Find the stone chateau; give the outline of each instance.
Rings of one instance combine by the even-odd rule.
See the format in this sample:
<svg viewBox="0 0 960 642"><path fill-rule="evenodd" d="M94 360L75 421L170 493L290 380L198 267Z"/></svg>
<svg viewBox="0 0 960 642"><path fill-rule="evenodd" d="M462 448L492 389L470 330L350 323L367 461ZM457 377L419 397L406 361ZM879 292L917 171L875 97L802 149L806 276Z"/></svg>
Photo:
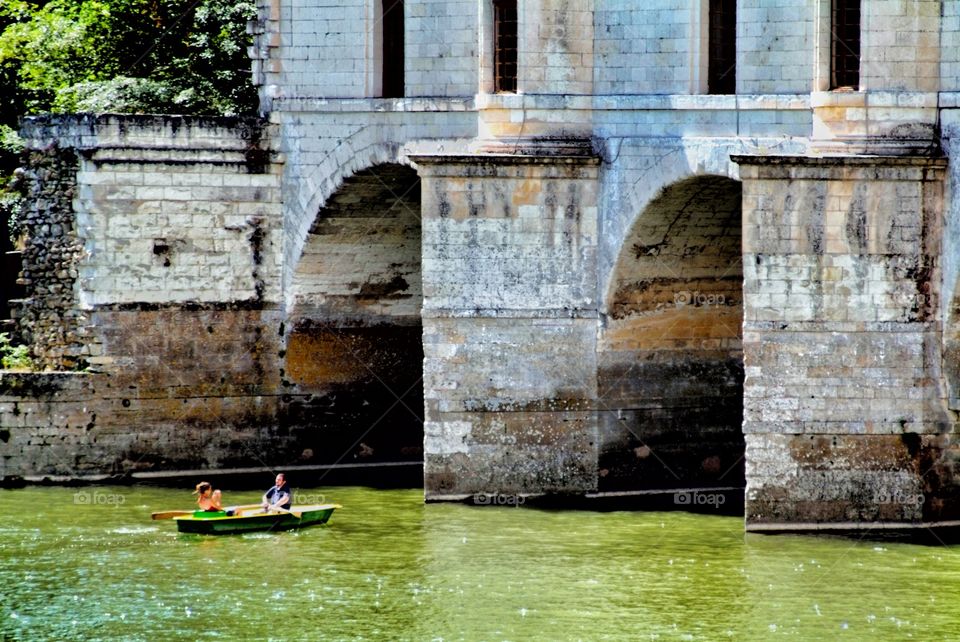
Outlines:
<svg viewBox="0 0 960 642"><path fill-rule="evenodd" d="M23 177L32 193L15 326L44 372L0 375L0 475L36 479L216 468L422 462L427 500L464 499L478 493L591 497L745 488L748 530L949 525L959 523L957 412L960 407L960 205L951 155L960 121L960 3L931 0L649 0L263 0L253 30L252 77L260 89L262 118L84 115L29 119L22 128L31 149Z"/></svg>

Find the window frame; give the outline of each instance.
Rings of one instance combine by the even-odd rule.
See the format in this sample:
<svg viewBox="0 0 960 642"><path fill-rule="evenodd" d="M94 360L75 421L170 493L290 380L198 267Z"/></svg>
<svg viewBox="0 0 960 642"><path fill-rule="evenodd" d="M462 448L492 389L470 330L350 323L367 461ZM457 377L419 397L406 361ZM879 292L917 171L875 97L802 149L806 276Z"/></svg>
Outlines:
<svg viewBox="0 0 960 642"><path fill-rule="evenodd" d="M830 11L829 90L859 90L861 79L862 55L862 38L861 33L863 14L862 2L858 0L830 0ZM855 9L857 23L848 20ZM856 61L855 70L851 62L854 58Z"/></svg>
<svg viewBox="0 0 960 642"><path fill-rule="evenodd" d="M508 94L518 94L519 79L519 23L518 4L516 0L492 0L492 28L491 32L492 66L492 85L493 93ZM503 40L512 41L513 47L509 48L503 47ZM508 56L504 60L504 52L513 52ZM512 29L504 29L508 25L512 25ZM508 20L512 16L513 20Z"/></svg>
<svg viewBox="0 0 960 642"><path fill-rule="evenodd" d="M377 17L379 24L377 29L379 40L379 64L380 72L379 77L380 85L378 95L383 98L403 98L405 94L405 39L404 0L376 0L378 8Z"/></svg>
<svg viewBox="0 0 960 642"><path fill-rule="evenodd" d="M737 32L737 21L736 0L709 0L707 10L707 82L706 93L712 95L736 95L736 74L737 52L736 42Z"/></svg>

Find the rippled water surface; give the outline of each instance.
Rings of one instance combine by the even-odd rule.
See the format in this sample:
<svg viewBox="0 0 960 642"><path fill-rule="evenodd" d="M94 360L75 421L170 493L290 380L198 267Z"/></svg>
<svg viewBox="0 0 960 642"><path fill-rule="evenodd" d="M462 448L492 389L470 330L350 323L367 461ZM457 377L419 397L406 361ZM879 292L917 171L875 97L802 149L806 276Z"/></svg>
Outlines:
<svg viewBox="0 0 960 642"><path fill-rule="evenodd" d="M174 522L150 522L150 511L189 507L190 492L142 487L102 487L85 489L43 488L0 491L0 639L7 640L680 640L904 640L960 639L960 549L807 537L743 535L740 519L677 513L546 511L526 508L423 504L421 492L336 488L297 491L343 504L328 524L298 531L217 537L177 534ZM257 493L224 493L228 504L256 502Z"/></svg>

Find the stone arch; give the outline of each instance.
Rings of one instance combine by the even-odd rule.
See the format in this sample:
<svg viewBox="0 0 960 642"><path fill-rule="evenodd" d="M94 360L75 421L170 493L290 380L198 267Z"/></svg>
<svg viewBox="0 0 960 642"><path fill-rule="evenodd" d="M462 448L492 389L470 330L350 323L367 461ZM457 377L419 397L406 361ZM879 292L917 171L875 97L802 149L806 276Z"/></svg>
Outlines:
<svg viewBox="0 0 960 642"><path fill-rule="evenodd" d="M598 387L603 406L618 412L605 412L601 421L600 480L601 489L743 486L743 414L741 184L725 176L703 175L684 178L665 187L637 216L615 261L603 306L603 325L598 346Z"/></svg>
<svg viewBox="0 0 960 642"><path fill-rule="evenodd" d="M602 152L606 160L601 176L601 208L604 212L603 231L599 239L600 248L598 277L600 292L609 294L610 279L616 262L627 238L648 206L665 187L696 176L724 176L735 180L739 180L739 167L729 159L733 153L748 153L752 150L739 139L717 139L693 138L678 140L641 141L625 140L608 140L606 148ZM601 306L606 298L601 297Z"/></svg>
<svg viewBox="0 0 960 642"><path fill-rule="evenodd" d="M285 332L284 379L290 400L287 408L290 428L302 432L298 441L306 446L305 459L314 464L411 461L422 458L423 427L420 181L415 171L399 163L386 163L360 171L346 179L318 212L310 228L291 280Z"/></svg>
<svg viewBox="0 0 960 642"><path fill-rule="evenodd" d="M291 304L290 291L293 275L318 212L332 196L338 192L350 177L374 167L391 164L415 167L403 151L403 144L399 142L382 142L377 139L378 128L365 126L337 141L333 148L325 152L322 161L311 164L291 164L290 168L303 173L299 176L288 176L285 182L289 185L295 186L293 198L287 199L284 226L285 233L284 252L283 288L287 309Z"/></svg>

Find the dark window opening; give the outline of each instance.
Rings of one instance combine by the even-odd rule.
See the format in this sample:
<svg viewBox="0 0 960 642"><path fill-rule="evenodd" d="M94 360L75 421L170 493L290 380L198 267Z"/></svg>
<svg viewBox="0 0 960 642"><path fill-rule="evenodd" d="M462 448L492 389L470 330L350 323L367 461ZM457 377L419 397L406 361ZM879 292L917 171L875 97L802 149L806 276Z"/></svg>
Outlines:
<svg viewBox="0 0 960 642"><path fill-rule="evenodd" d="M708 94L736 94L736 0L711 0L709 8Z"/></svg>
<svg viewBox="0 0 960 642"><path fill-rule="evenodd" d="M517 51L518 41L517 4L515 0L494 0L494 92L516 93L517 89L518 56Z"/></svg>
<svg viewBox="0 0 960 642"><path fill-rule="evenodd" d="M403 0L382 0L382 32L383 36L382 51L382 96L386 98L404 97L404 11Z"/></svg>
<svg viewBox="0 0 960 642"><path fill-rule="evenodd" d="M860 27L861 13L859 0L833 0L831 22L831 89L844 88L859 88L860 63Z"/></svg>

